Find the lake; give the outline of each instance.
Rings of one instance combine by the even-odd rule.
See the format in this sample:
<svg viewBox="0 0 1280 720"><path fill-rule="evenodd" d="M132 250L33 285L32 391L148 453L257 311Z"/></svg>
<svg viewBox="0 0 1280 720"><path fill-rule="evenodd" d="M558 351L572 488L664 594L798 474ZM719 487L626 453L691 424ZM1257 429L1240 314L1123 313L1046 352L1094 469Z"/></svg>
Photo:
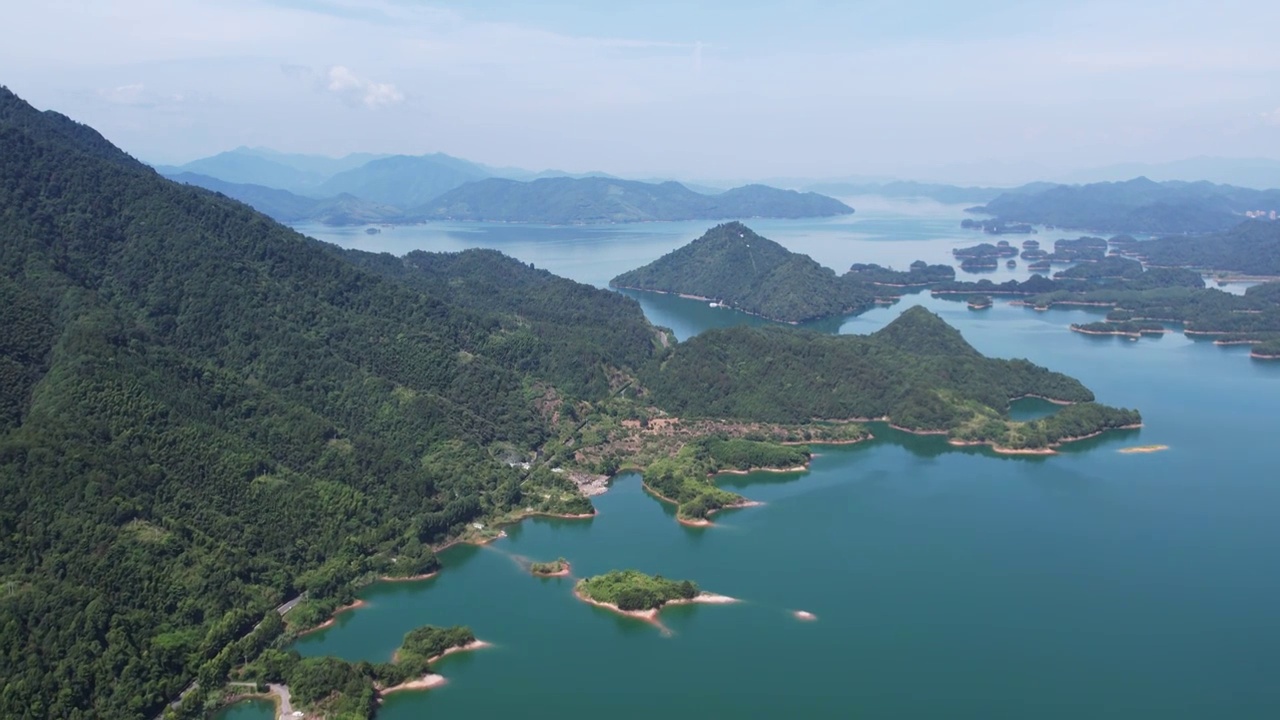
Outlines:
<svg viewBox="0 0 1280 720"><path fill-rule="evenodd" d="M1101 316L1080 310L1031 311L999 300L991 310L972 312L962 303L914 295L895 306L829 322L819 329L845 333L872 332L915 303L938 312L986 355L1025 358L1080 378L1104 403L1142 409L1146 427L1079 443L1054 457L1007 457L872 425L876 440L852 446L820 447L809 472L726 477L721 484L765 505L718 514L711 529L677 525L673 510L642 493L637 476L623 474L596 503L600 515L588 521L528 520L488 547L451 547L440 576L423 582L373 585L361 594L369 604L296 643L303 655L333 654L350 659L387 660L407 631L422 624L467 624L493 648L451 656L436 665L449 684L432 691L391 695L378 717L388 720L543 713L565 718L724 717L1131 718L1274 717L1280 705L1280 575L1273 570L1280 545L1280 483L1267 449L1280 425L1280 365L1249 360L1247 347L1219 347L1175 334L1137 341L1072 334L1066 326ZM360 229L302 228L309 234L350 247L393 252L490 247L598 287L622 271L644 264L700 235L712 223L650 223L645 225L570 228L442 224L396 228L369 237ZM856 216L826 220L746 222L757 232L840 270L857 261L904 267L914 259L951 263L950 249L990 239L959 227L960 207L852 199ZM578 577L627 567L698 582L704 589L741 598L739 605L671 607L660 616L671 633L579 603L571 594L572 578L532 578L519 561L569 558ZM635 293L650 319L685 338L709 328L761 320L676 297ZM1137 444L1166 444L1169 450L1146 455L1117 452ZM1021 268L985 274L996 281L1026 275ZM1016 408L1026 418L1045 410L1028 402ZM816 613L815 622L797 621L795 609ZM1080 233L1040 234L1042 244Z"/></svg>

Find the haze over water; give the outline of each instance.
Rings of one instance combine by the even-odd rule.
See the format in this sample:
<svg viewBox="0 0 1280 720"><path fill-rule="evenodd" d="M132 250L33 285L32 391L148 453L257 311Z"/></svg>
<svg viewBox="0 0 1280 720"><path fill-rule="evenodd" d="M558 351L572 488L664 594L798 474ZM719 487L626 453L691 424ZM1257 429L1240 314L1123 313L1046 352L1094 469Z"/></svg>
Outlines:
<svg viewBox="0 0 1280 720"><path fill-rule="evenodd" d="M679 526L672 510L642 493L637 476L622 476L595 502L601 514L591 521L526 520L487 548L458 547L441 554L445 570L433 581L373 586L361 594L370 604L296 644L303 654L386 661L409 628L464 623L496 647L447 658L436 667L450 682L436 691L391 695L379 718L492 717L540 712L567 718L713 717L1234 718L1273 717L1280 697L1274 678L1280 666L1280 576L1273 571L1280 533L1273 518L1280 496L1269 449L1279 425L1280 366L1249 360L1247 347L1223 348L1175 334L1135 342L1070 334L1067 325L1100 317L1083 311L1036 312L998 301L992 310L972 313L963 303L919 296L820 328L844 333L873 331L915 303L939 313L983 353L1024 358L1080 378L1104 403L1142 409L1146 427L1081 443L1052 458L1005 457L873 426L876 441L845 447L819 447L810 472L725 478L721 484L766 505L717 515L710 530ZM305 228L306 233L350 247L395 252L491 247L594 286L700 236L710 223L654 223L642 225L552 228L503 225L435 225L395 228L371 237L358 230ZM831 220L747 221L758 232L842 272L852 262L951 262L949 249L988 238L959 228L960 208L933 204L869 207L853 199L858 215ZM626 567L696 581L706 589L744 599L739 605L677 607L661 613L672 634L580 603L570 595L573 580L531 578L517 559L569 558L578 577ZM650 319L686 338L707 328L760 320L679 298L636 293ZM1132 456L1116 450L1137 444L1167 444L1166 452ZM817 622L801 623L789 614L797 608L817 613ZM1026 274L1021 268L984 275L996 281ZM1079 233L1042 234L1041 243Z"/></svg>

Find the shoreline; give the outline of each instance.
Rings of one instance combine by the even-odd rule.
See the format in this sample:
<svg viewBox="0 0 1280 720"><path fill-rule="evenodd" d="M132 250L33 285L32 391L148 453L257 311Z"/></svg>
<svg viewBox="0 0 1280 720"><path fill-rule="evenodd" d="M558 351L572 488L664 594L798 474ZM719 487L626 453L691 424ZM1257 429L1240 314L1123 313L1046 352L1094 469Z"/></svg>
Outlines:
<svg viewBox="0 0 1280 720"><path fill-rule="evenodd" d="M811 463L808 462L802 465L786 468L753 467L745 470L737 469L719 470L709 474L709 477L714 477L722 475L746 475L757 472L780 473L790 473L808 471Z"/></svg>
<svg viewBox="0 0 1280 720"><path fill-rule="evenodd" d="M1159 452L1170 449L1168 445L1160 444L1150 445L1129 447L1117 449L1120 454L1143 454Z"/></svg>
<svg viewBox="0 0 1280 720"><path fill-rule="evenodd" d="M658 615L663 608L673 605L706 604L733 604L743 602L737 598L704 591L692 598L680 598L667 601L657 608L653 608L645 610L624 610L614 604L595 600L584 595L576 586L573 591L574 596L581 601L610 611L617 614L645 621L664 629L658 619Z"/></svg>
<svg viewBox="0 0 1280 720"><path fill-rule="evenodd" d="M1259 352L1255 350L1250 352L1250 358L1258 360L1273 361L1280 360L1280 354L1271 354Z"/></svg>
<svg viewBox="0 0 1280 720"><path fill-rule="evenodd" d="M336 624L338 616L344 613L352 611L365 606L368 604L364 599L357 599L352 603L338 608L334 610L329 618L322 623L314 627L301 632L296 636L299 638L329 628Z"/></svg>
<svg viewBox="0 0 1280 720"><path fill-rule="evenodd" d="M1142 423L1128 425L1102 429L1082 436L1073 436L1062 438L1043 448L1012 448L1002 447L988 441L967 441L954 439L948 440L948 444L961 447L987 445L997 454L1012 455L1052 455L1057 454L1057 449L1067 444L1097 437L1114 430L1128 430L1139 429L1143 427Z"/></svg>
<svg viewBox="0 0 1280 720"><path fill-rule="evenodd" d="M417 679L408 681L403 683L383 689L377 690L379 704L381 704L383 696L394 693L399 692L415 690L424 690L442 686L447 684L447 680L444 676L433 673L428 673Z"/></svg>
<svg viewBox="0 0 1280 720"><path fill-rule="evenodd" d="M677 522L688 527L707 527L715 525L709 518L688 519L680 517L678 510L680 503L659 493L641 479L643 489L651 495L663 502L676 506L677 510L676 518ZM740 501L707 511L708 517L724 509L733 509L760 506L764 505L763 501L758 501L742 498Z"/></svg>
<svg viewBox="0 0 1280 720"><path fill-rule="evenodd" d="M381 576L374 582L385 583L390 583L413 582L425 580L433 578L439 575L441 571L438 569L429 573L403 577Z"/></svg>

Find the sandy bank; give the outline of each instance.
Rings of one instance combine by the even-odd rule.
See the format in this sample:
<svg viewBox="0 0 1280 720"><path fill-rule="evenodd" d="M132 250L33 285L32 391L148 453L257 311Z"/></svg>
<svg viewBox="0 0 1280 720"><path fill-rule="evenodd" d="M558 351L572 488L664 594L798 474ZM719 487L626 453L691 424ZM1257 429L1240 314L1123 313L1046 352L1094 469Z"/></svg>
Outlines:
<svg viewBox="0 0 1280 720"><path fill-rule="evenodd" d="M1255 350L1250 352L1250 357L1254 359L1271 361L1280 360L1280 355L1264 353Z"/></svg>
<svg viewBox="0 0 1280 720"><path fill-rule="evenodd" d="M405 582L413 582L430 579L436 577L441 571L438 570L428 573L411 576L401 577L383 576L378 578L378 582L388 582L392 583Z"/></svg>
<svg viewBox="0 0 1280 720"><path fill-rule="evenodd" d="M416 680L408 681L404 683L380 690L380 695L384 696L396 692L412 690L422 690L429 689L441 686L448 682L442 675L429 673Z"/></svg>
<svg viewBox="0 0 1280 720"><path fill-rule="evenodd" d="M743 498L740 500L709 511L707 515L711 515L722 510L761 506L763 502ZM713 525L712 521L706 518L697 518L691 519L681 518L677 513L677 522L688 527L707 527ZM666 503L680 507L678 502L659 493L642 480L642 486L644 490L654 497Z"/></svg>
<svg viewBox="0 0 1280 720"><path fill-rule="evenodd" d="M758 472L781 473L792 473L805 471L809 469L809 463L788 468L753 467L745 470L736 469L720 470L711 474L712 477L720 475L745 475Z"/></svg>
<svg viewBox="0 0 1280 720"><path fill-rule="evenodd" d="M1168 445L1158 444L1160 445L1149 445L1128 447L1119 449L1118 452L1125 454L1138 454L1159 452L1169 449Z"/></svg>
<svg viewBox="0 0 1280 720"><path fill-rule="evenodd" d="M802 610L797 610L792 612L793 618L803 621L813 621L817 619L816 615L810 612Z"/></svg>
<svg viewBox="0 0 1280 720"><path fill-rule="evenodd" d="M642 620L661 626L658 620L658 615L662 607L677 605L698 604L731 604L741 602L739 599L723 595L703 591L693 598L686 599L682 598L668 601L659 608L644 610L623 610L614 604L597 601L582 594L579 589L575 587L574 596L586 603L609 610L615 613Z"/></svg>
<svg viewBox="0 0 1280 720"><path fill-rule="evenodd" d="M947 442L954 446L989 446L995 453L1009 455L1049 455L1056 454L1058 448L1066 444L1098 437L1110 431L1139 429L1143 426L1141 422L1130 425L1108 428L1084 435L1061 438L1057 441L1044 448L1012 448L1002 447L986 441L967 441L951 439Z"/></svg>
<svg viewBox="0 0 1280 720"><path fill-rule="evenodd" d="M337 608L328 619L319 625L305 630L299 633L298 638L324 629L332 626L336 623L338 615L363 607L368 603L362 599L357 599L356 601L348 605Z"/></svg>
<svg viewBox="0 0 1280 720"><path fill-rule="evenodd" d="M597 601L588 597L581 593L579 589L575 587L573 593L576 598L584 602L613 612L622 615L642 620L657 625L659 624L657 620L658 609L640 610L624 610L614 604Z"/></svg>
<svg viewBox="0 0 1280 720"><path fill-rule="evenodd" d="M477 639L464 645L449 648L437 655L428 658L428 663L431 664L449 655L477 650L493 646L492 643Z"/></svg>

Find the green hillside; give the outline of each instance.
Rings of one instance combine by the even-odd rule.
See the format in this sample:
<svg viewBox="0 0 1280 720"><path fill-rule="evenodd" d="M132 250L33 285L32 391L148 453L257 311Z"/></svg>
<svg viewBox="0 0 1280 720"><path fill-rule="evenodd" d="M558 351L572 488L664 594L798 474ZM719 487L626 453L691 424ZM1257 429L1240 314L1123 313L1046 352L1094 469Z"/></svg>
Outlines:
<svg viewBox="0 0 1280 720"><path fill-rule="evenodd" d="M762 237L741 223L731 222L710 229L701 237L645 266L622 274L610 281L610 286L690 295L712 299L733 308L779 321L795 322L860 311L871 307L877 294L871 284L854 276L840 276L803 254L793 253L775 242Z"/></svg>

